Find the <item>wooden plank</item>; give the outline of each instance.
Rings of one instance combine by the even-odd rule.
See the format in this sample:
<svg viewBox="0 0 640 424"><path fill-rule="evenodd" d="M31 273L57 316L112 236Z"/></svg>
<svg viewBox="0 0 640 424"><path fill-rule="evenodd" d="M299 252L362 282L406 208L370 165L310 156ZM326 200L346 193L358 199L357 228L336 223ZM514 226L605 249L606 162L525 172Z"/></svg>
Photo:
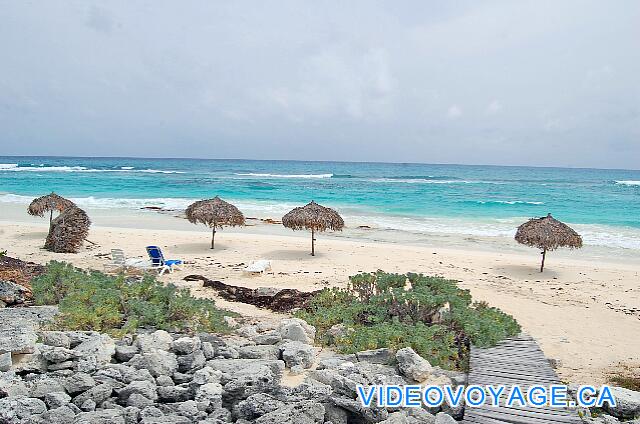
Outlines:
<svg viewBox="0 0 640 424"><path fill-rule="evenodd" d="M530 406L509 406L505 405L505 401L500 402L500 407L506 410L521 411L528 411L539 412L543 411L551 415L565 416L574 414L574 412L566 408L545 408ZM470 408L479 410L486 409L493 409L497 407L490 405L483 405L476 408Z"/></svg>
<svg viewBox="0 0 640 424"><path fill-rule="evenodd" d="M545 358L543 353L532 349L505 349L503 350L495 350L480 352L476 353L475 356L472 352L473 357L480 359L489 358L497 356L514 357L534 357L540 360L544 360Z"/></svg>
<svg viewBox="0 0 640 424"><path fill-rule="evenodd" d="M485 352L480 352L476 354L472 354L474 358L483 360L486 359L490 359L497 356L508 358L534 358L540 361L544 361L546 360L544 356L541 352L529 351L497 351Z"/></svg>
<svg viewBox="0 0 640 424"><path fill-rule="evenodd" d="M548 375L557 378L556 373L551 369L540 364L534 365L529 365L520 363L500 364L487 362L482 364L474 363L473 371L481 370L486 371L494 370L500 372L507 372L513 374L524 374L528 375L541 374Z"/></svg>
<svg viewBox="0 0 640 424"><path fill-rule="evenodd" d="M515 415L501 409L496 408L495 410L491 411L482 410L476 411L474 415L482 417L492 418L497 420L501 420L504 422L516 424L550 424L571 423L575 421L568 417L563 417L558 420L554 419L554 416L550 415L544 415L534 416L533 414L521 415Z"/></svg>
<svg viewBox="0 0 640 424"><path fill-rule="evenodd" d="M493 365L491 366L473 367L473 373L476 374L481 373L485 374L502 373L513 375L536 376L547 377L556 380L558 376L554 373L539 367L521 367L517 365L511 366L501 366Z"/></svg>
<svg viewBox="0 0 640 424"><path fill-rule="evenodd" d="M490 348L479 348L472 346L470 354L470 371L468 379L468 385L476 384L481 386L502 384L509 385L517 384L524 390L534 385L541 385L546 386L560 383L556 373L535 340L526 334L521 335L505 340ZM503 396L499 406L484 405L476 408L466 408L463 423L474 424L550 424L581 423L580 419L571 408L559 408L524 406L507 406Z"/></svg>
<svg viewBox="0 0 640 424"><path fill-rule="evenodd" d="M512 361L504 360L499 357L495 357L490 360L482 360L484 361L471 360L469 365L474 366L474 369L478 367L499 367L506 368L529 369L539 369L543 365L538 362L533 363L526 361ZM554 373L556 372L552 370Z"/></svg>
<svg viewBox="0 0 640 424"><path fill-rule="evenodd" d="M541 381L557 381L557 376L550 374L546 374L540 373L540 374L521 372L522 373L515 372L503 371L499 371L491 369L486 369L480 368L475 370L469 374L469 379L477 377L486 376L495 377L499 378L502 377L512 379L516 379L520 377L524 380L533 380L538 379Z"/></svg>

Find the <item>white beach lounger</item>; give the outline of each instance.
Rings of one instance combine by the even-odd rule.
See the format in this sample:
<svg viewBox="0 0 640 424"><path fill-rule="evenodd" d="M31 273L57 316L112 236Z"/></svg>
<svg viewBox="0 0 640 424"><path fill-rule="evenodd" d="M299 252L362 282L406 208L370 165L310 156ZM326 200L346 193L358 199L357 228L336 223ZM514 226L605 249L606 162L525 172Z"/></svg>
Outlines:
<svg viewBox="0 0 640 424"><path fill-rule="evenodd" d="M258 261L254 261L248 266L244 269L244 272L249 273L263 273L272 269L271 265L271 261L267 260L256 260Z"/></svg>
<svg viewBox="0 0 640 424"><path fill-rule="evenodd" d="M111 253L112 263L105 264L105 268L107 268L114 271L118 270L126 271L132 269L147 269L151 268L151 261L141 258L126 258L126 257L122 249L111 249Z"/></svg>
<svg viewBox="0 0 640 424"><path fill-rule="evenodd" d="M105 270L112 271L126 271L128 266L126 262L125 254L122 249L111 249L111 256L112 262L105 264Z"/></svg>

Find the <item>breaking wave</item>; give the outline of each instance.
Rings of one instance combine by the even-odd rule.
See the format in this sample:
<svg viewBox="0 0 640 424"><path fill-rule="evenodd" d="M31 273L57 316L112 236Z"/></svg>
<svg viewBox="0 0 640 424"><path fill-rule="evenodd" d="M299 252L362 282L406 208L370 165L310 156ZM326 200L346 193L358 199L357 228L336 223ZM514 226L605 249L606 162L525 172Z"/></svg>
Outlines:
<svg viewBox="0 0 640 424"><path fill-rule="evenodd" d="M319 179L328 178L332 178L333 174L329 173L325 174L282 174L260 173L235 173L235 175L242 176L260 177L269 178L299 178L310 179L315 178Z"/></svg>
<svg viewBox="0 0 640 424"><path fill-rule="evenodd" d="M20 166L17 164L0 164L0 172L6 171L17 172L76 172L91 173L114 172L134 172L151 173L174 174L184 174L184 171L167 170L147 169L137 170L132 167L122 167L119 169L99 169L87 168L83 166Z"/></svg>

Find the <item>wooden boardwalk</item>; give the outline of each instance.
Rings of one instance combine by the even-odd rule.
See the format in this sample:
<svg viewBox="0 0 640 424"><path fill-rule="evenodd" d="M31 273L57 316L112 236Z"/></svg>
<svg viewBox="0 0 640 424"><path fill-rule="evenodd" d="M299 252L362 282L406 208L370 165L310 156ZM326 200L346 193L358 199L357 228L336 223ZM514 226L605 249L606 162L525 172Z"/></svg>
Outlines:
<svg viewBox="0 0 640 424"><path fill-rule="evenodd" d="M508 339L491 348L471 348L470 363L470 369L468 385L494 385L503 384L508 386L517 384L524 390L534 385L548 386L552 384L560 384L558 377L534 339L527 335L522 334ZM463 423L474 424L498 424L502 423L525 424L547 424L582 423L575 411L567 409L544 407L516 406L508 407L501 402L501 406L495 407L488 405L472 408L466 407Z"/></svg>

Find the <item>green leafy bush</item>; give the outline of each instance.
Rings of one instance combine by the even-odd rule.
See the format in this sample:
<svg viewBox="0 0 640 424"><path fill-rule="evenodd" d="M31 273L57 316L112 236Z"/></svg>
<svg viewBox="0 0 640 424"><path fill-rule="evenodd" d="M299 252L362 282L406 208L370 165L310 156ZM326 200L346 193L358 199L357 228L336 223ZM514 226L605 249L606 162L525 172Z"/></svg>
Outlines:
<svg viewBox="0 0 640 424"><path fill-rule="evenodd" d="M320 341L325 345L332 346L345 353L385 347L395 350L409 345L432 363L448 368L466 368L469 342L481 347L494 345L500 340L519 333L520 327L512 317L483 303L473 303L469 291L459 288L455 281L418 274L392 274L380 272L359 274L350 278L349 286L344 289L335 288L325 289L315 296L304 310L297 312L298 316L316 327ZM337 324L343 324L347 329L340 334L332 334L328 329Z"/></svg>
<svg viewBox="0 0 640 424"><path fill-rule="evenodd" d="M182 332L227 332L228 328L223 319L224 315L233 316L231 312L218 309L212 300L193 298L188 289L180 289L171 284L165 286L149 274L141 279L128 279L121 275L116 277L95 271L87 272L76 268L69 264L53 261L46 266L45 273L31 280L35 304L59 304L60 313L55 323L56 328L68 330L93 330L117 335L135 331L138 327L147 327Z"/></svg>

